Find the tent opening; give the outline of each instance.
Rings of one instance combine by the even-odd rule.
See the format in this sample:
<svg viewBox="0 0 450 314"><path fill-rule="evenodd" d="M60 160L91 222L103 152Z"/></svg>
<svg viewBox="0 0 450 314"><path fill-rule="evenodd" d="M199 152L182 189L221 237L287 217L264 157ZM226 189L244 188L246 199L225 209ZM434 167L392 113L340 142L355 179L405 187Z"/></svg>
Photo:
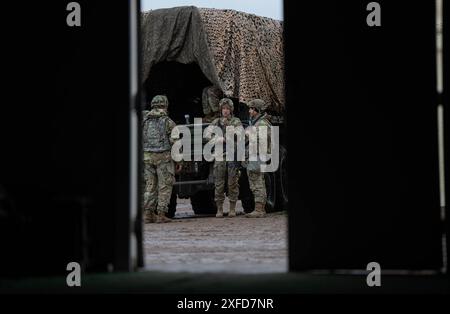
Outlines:
<svg viewBox="0 0 450 314"><path fill-rule="evenodd" d="M205 77L200 68L196 63L186 64L175 62L168 62L164 61L153 66L144 84L145 92L145 100L147 107L154 95L167 95L169 102L169 115L176 124L185 124L186 120L185 115L189 115L190 123L193 123L193 118L199 118L204 117L202 106L202 101L201 97L203 88L211 85L210 81Z"/></svg>

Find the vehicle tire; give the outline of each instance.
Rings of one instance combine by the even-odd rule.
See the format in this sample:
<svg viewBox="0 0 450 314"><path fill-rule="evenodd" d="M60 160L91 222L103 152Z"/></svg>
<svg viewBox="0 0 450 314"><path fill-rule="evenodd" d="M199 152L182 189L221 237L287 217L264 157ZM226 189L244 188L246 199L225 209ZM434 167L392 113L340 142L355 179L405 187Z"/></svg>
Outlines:
<svg viewBox="0 0 450 314"><path fill-rule="evenodd" d="M174 218L176 212L177 200L177 195L175 191L173 188L170 201L168 211L169 212L165 215L169 218Z"/></svg>
<svg viewBox="0 0 450 314"><path fill-rule="evenodd" d="M266 203L266 207L265 205L266 212L273 212L279 210L277 202L277 185L276 187L277 179L276 172L272 172L270 173L265 173L264 176L266 188L266 196L267 194Z"/></svg>
<svg viewBox="0 0 450 314"><path fill-rule="evenodd" d="M254 200L253 195L250 189L246 169L242 169L241 174L239 180L239 199L240 199L245 213L249 213L254 210Z"/></svg>
<svg viewBox="0 0 450 314"><path fill-rule="evenodd" d="M242 205L243 208L245 213L249 213L253 211L254 209L254 203L253 194L252 197L243 199L241 199Z"/></svg>
<svg viewBox="0 0 450 314"><path fill-rule="evenodd" d="M288 179L287 156L287 150L282 146L280 146L280 160L279 169L277 172L277 207L281 210L287 210L288 206Z"/></svg>
<svg viewBox="0 0 450 314"><path fill-rule="evenodd" d="M217 210L217 207L214 200L214 190L203 190L205 191L200 191L190 197L191 201L192 208L195 214L216 214Z"/></svg>

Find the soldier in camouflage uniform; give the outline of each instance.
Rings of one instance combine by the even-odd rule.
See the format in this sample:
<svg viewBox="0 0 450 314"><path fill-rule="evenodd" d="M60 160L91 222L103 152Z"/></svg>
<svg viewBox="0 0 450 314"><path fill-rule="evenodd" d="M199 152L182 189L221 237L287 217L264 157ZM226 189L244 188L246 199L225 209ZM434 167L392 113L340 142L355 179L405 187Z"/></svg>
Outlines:
<svg viewBox="0 0 450 314"><path fill-rule="evenodd" d="M143 139L144 161L144 172L145 188L143 204L146 223L160 223L172 221L166 215L170 201L173 185L175 182L175 166L171 156L171 150L174 140L171 136L172 129L175 127L175 123L168 117L168 100L166 96L157 95L151 100L151 111L143 111Z"/></svg>
<svg viewBox="0 0 450 314"><path fill-rule="evenodd" d="M264 217L266 213L265 209L266 199L266 191L264 175L260 170L261 161L254 162L249 162L247 166L247 172L250 188L254 196L255 210L245 216L249 218L259 218ZM267 144L268 150L270 153L271 141L270 143L271 125L265 112L267 107L264 101L260 99L254 99L248 103L250 119L248 124L255 127L258 135L259 127L263 126L267 127L267 137L268 135Z"/></svg>
<svg viewBox="0 0 450 314"><path fill-rule="evenodd" d="M220 99L219 105L221 117L215 119L207 129L205 136L208 140L211 140L211 134L209 130L213 127L219 127L222 129L223 137L215 137L216 143L223 143L224 147L224 156L223 161L215 160L214 165L215 196L215 200L217 207L217 212L216 217L223 217L223 209L225 186L226 179L228 179L228 195L230 203L230 207L228 217L236 217L236 203L238 199L239 189L239 163L235 161L226 161L226 126L242 127L242 124L239 118L233 116L234 105L231 99L227 98Z"/></svg>
<svg viewBox="0 0 450 314"><path fill-rule="evenodd" d="M202 100L203 112L206 115L203 119L204 122L212 122L216 118L220 116L219 102L221 98L222 94L221 89L213 85L203 88L202 96Z"/></svg>

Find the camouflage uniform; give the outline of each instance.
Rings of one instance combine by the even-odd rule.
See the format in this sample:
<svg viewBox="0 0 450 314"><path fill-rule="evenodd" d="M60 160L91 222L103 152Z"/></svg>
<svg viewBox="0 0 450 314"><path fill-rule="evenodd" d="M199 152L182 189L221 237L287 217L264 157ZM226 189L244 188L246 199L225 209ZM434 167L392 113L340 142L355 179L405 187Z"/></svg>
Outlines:
<svg viewBox="0 0 450 314"><path fill-rule="evenodd" d="M265 206L267 197L265 183L264 174L260 170L260 161L256 161L257 167L253 167L247 166L247 172L249 183L250 188L254 196L255 206L255 210L246 216L252 218L265 217ZM268 119L266 114L264 112L266 108L265 104L262 100L256 99L249 102L248 106L257 109L259 112L258 116L254 117L255 118L249 120L249 125L255 127L258 135L259 127L263 126L267 127L267 131L268 141L267 139L268 150L270 153L271 141L271 124ZM249 162L249 166L250 164L253 162Z"/></svg>
<svg viewBox="0 0 450 314"><path fill-rule="evenodd" d="M166 96L155 96L152 101L152 107L151 111L143 111L143 138L144 160L144 176L145 190L143 200L143 207L146 213L146 222L162 222L171 221L164 216L168 211L173 185L175 182L175 166L171 156L171 147L174 141L171 137L171 131L175 127L175 123L168 117L167 113L168 101Z"/></svg>
<svg viewBox="0 0 450 314"><path fill-rule="evenodd" d="M224 142L224 154L223 161L215 161L214 164L215 199L218 209L216 217L223 217L223 205L225 197L225 189L226 179L228 182L228 196L230 203L230 208L229 217L235 216L235 208L239 193L239 183L238 183L240 174L239 167L239 163L235 161L226 161L226 145ZM242 127L242 124L239 118L233 116L232 114L234 107L232 101L227 98L223 98L220 102L220 113L223 106L226 105L230 108L231 114L228 118L223 117L217 118L211 123L211 126L217 126L221 128L225 138L226 134L226 126ZM210 140L211 138L210 134L207 129L206 138Z"/></svg>
<svg viewBox="0 0 450 314"><path fill-rule="evenodd" d="M202 101L203 111L206 116L202 119L206 122L210 122L219 116L219 104L220 96L222 95L222 91L218 87L214 86L208 86L203 89L202 96Z"/></svg>

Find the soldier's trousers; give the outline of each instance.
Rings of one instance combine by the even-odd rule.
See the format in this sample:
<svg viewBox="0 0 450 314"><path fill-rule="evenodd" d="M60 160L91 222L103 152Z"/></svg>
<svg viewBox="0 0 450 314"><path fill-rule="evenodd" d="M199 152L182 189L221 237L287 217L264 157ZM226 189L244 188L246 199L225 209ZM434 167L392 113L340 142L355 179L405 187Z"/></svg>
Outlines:
<svg viewBox="0 0 450 314"><path fill-rule="evenodd" d="M238 200L239 190L239 170L233 162L221 161L214 161L214 171L215 193L215 202L223 202L225 198L225 189L226 179L228 179L228 195L230 202L235 202Z"/></svg>
<svg viewBox="0 0 450 314"><path fill-rule="evenodd" d="M144 174L145 188L143 204L144 210L161 211L167 213L171 197L173 185L175 182L175 169L174 162L169 158L157 155L163 153L156 153L154 154L147 154L144 158Z"/></svg>
<svg viewBox="0 0 450 314"><path fill-rule="evenodd" d="M247 170L247 172L249 183L250 188L254 196L254 199L255 203L265 203L267 198L266 191L264 176L264 173L257 171Z"/></svg>

